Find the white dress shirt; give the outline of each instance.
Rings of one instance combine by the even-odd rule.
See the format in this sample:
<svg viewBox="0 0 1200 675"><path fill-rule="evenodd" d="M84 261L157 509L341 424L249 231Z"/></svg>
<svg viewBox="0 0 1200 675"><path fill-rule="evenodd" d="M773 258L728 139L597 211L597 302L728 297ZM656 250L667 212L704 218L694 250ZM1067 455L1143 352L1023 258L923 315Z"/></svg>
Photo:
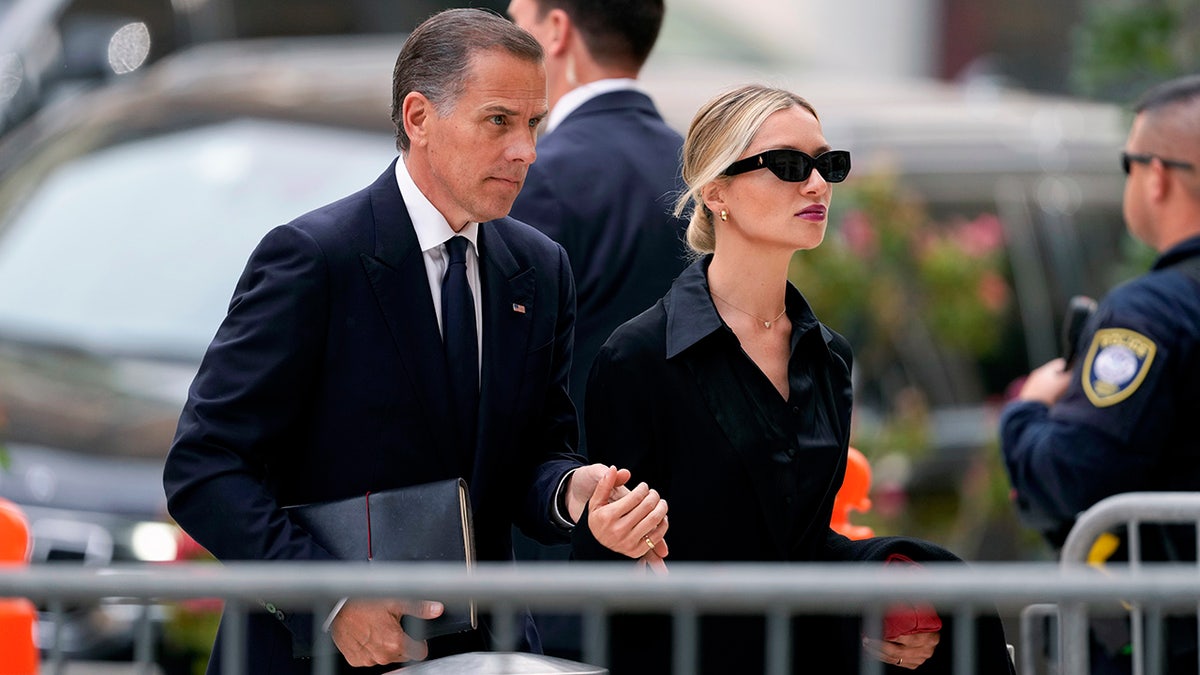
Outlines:
<svg viewBox="0 0 1200 675"><path fill-rule="evenodd" d="M565 94L560 98L551 111L544 125L543 134L550 133L572 112L589 100L599 95L615 91L629 90L642 91L636 80L631 78L614 78L594 81L575 88Z"/></svg>
<svg viewBox="0 0 1200 675"><path fill-rule="evenodd" d="M444 335L441 301L442 280L448 264L447 241L456 235L465 237L470 242L466 255L466 266L467 278L474 304L477 334L478 363L482 366L483 329L480 272L478 253L478 240L479 226L478 222L468 222L460 231L455 232L444 217L414 183L402 158L396 162L396 175L398 186L414 228L423 256L439 330Z"/></svg>
<svg viewBox="0 0 1200 675"><path fill-rule="evenodd" d="M480 369L482 369L482 312L480 272L478 253L479 222L470 222L458 232L454 232L446 220L414 183L402 158L396 162L395 173L399 189L412 222L423 256L439 330L444 333L442 326L441 296L442 278L449 263L445 243L455 235L466 237L470 243L466 254L467 276L475 307ZM565 529L571 529L574 525L558 507L558 498L574 469L565 474L558 487L551 511L552 520ZM342 597L323 622L323 631L328 632L334 619L348 599Z"/></svg>

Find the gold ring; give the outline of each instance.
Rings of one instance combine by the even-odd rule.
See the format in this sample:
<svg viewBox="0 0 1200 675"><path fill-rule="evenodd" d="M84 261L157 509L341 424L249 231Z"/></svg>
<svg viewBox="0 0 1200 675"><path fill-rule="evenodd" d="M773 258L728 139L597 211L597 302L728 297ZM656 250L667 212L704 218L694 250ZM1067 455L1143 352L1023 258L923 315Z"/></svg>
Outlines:
<svg viewBox="0 0 1200 675"><path fill-rule="evenodd" d="M650 549L654 549L656 544L650 539L649 535L648 535L644 537L644 540L646 544Z"/></svg>

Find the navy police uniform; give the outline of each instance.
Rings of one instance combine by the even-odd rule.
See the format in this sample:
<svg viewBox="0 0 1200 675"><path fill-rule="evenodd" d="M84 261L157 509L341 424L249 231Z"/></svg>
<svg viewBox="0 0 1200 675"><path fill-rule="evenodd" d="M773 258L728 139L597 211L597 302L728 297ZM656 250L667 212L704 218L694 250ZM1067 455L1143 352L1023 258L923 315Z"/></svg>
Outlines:
<svg viewBox="0 0 1200 675"><path fill-rule="evenodd" d="M1123 492L1200 490L1200 446L1195 427L1200 418L1200 273L1200 236L1181 243L1161 255L1150 272L1115 288L1100 304L1082 334L1072 381L1064 396L1052 408L1035 401L1013 402L1006 407L1000 421L1002 447L1007 468L1022 514L1058 546L1079 513L1106 497Z"/></svg>
<svg viewBox="0 0 1200 675"><path fill-rule="evenodd" d="M1161 254L1150 272L1115 288L1100 304L1081 335L1071 382L1063 397L1051 408L1038 401L1014 401L1005 408L1000 423L1002 450L1021 516L1029 525L1040 530L1055 547L1061 546L1077 515L1105 497L1128 491L1200 491L1200 446L1196 426L1200 419L1200 237L1193 237ZM1130 672L1128 621L1093 620L1092 673ZM1140 533L1143 561L1196 560L1195 530L1189 526L1142 526ZM1168 672L1196 672L1196 621L1173 618L1167 624ZM1124 542L1119 542L1109 560L1126 559Z"/></svg>

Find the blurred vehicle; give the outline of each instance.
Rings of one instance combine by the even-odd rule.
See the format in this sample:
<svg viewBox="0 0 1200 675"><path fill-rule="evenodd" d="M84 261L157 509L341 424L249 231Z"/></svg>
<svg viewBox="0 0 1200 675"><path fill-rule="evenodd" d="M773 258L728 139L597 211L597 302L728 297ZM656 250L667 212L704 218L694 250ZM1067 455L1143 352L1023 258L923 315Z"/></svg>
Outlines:
<svg viewBox="0 0 1200 675"><path fill-rule="evenodd" d="M201 47L148 68L143 74L50 107L13 132L0 147L0 419L0 443L6 448L9 467L0 470L0 494L26 510L33 533L33 564L85 564L171 560L177 556L177 532L167 519L160 472L191 379L227 305L238 275L253 246L269 228L366 185L383 171L396 153L389 117L391 68L403 37L343 40L299 39ZM72 608L58 631L49 620L40 625L43 650L56 646L72 658L127 655L138 607L115 602Z"/></svg>
<svg viewBox="0 0 1200 675"><path fill-rule="evenodd" d="M49 102L77 94L133 72L189 45L222 40L266 37L396 33L406 31L435 11L456 5L452 0L410 0L400 3L383 0L357 0L348 3L335 0L0 0L0 133L5 132ZM503 12L508 0L480 0L471 4Z"/></svg>
<svg viewBox="0 0 1200 675"><path fill-rule="evenodd" d="M171 0L5 0L0 6L0 132L8 130L51 101L74 94L136 70L188 42L187 14L177 13Z"/></svg>

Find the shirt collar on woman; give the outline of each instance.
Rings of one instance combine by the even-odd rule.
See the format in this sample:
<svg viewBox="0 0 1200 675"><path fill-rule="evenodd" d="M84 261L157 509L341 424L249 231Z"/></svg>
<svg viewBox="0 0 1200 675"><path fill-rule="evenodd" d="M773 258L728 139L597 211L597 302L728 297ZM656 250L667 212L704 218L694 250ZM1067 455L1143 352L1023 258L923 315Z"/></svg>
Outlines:
<svg viewBox="0 0 1200 675"><path fill-rule="evenodd" d="M722 330L725 326L712 301L708 286L706 273L712 258L710 254L692 264L682 272L673 284L664 304L666 315L666 337L667 359L673 358L715 332ZM792 324L793 346L800 335L819 325L817 318L801 293L788 282L786 294L787 315ZM828 342L832 336L822 330L824 341Z"/></svg>

